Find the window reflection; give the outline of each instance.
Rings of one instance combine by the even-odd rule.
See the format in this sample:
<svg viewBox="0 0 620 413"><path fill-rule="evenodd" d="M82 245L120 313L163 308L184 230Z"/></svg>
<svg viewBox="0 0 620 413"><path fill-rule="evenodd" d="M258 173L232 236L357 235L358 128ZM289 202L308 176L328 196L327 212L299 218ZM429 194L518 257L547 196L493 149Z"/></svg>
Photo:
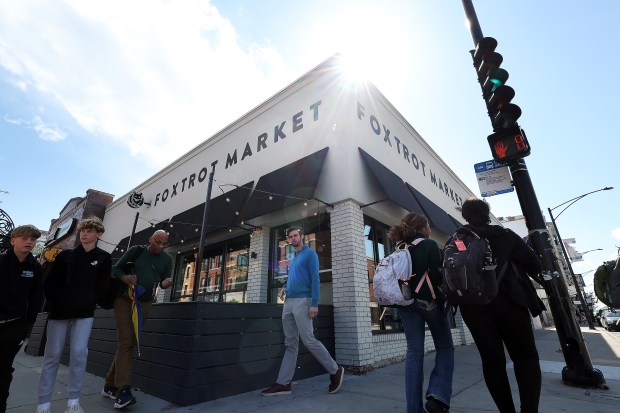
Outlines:
<svg viewBox="0 0 620 413"><path fill-rule="evenodd" d="M249 236L241 239L235 240L209 247L205 252L202 263L198 284L198 300L212 302L246 302L246 294L249 265ZM195 282L195 262L198 253L193 251L180 255L177 273L175 278L174 301L191 301L193 294Z"/></svg>
<svg viewBox="0 0 620 413"><path fill-rule="evenodd" d="M392 246L388 237L389 227L368 217L365 217L364 233L365 237L366 263L368 275L369 287L369 294L371 317L371 325L374 333L385 332L402 332L402 327L397 308L383 307L378 305L373 293L373 279L376 265L387 255L391 252Z"/></svg>
<svg viewBox="0 0 620 413"><path fill-rule="evenodd" d="M317 217L308 218L302 222L291 222L273 229L272 235L274 264L270 269L270 303L282 303L278 296L279 291L287 283L288 271L290 261L296 252L295 248L289 243L285 233L286 229L296 225L304 230L304 244L316 252L319 260L319 273L321 285L320 304L329 304L333 303L331 287L332 276L331 269L331 235L329 225L329 218L326 214L322 214Z"/></svg>

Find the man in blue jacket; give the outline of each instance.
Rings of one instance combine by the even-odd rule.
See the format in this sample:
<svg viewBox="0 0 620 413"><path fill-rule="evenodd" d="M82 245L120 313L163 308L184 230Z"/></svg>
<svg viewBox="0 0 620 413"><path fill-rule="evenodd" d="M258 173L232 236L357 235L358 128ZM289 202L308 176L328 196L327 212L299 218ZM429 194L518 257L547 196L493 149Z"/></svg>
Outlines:
<svg viewBox="0 0 620 413"><path fill-rule="evenodd" d="M286 296L282 316L283 330L285 337L285 352L276 383L261 392L265 396L291 394L291 383L295 371L300 337L305 346L319 362L330 374L330 384L327 391L331 394L335 393L341 388L344 372L344 368L335 362L322 343L314 337L312 319L317 316L320 286L318 257L315 251L303 244L303 236L299 228L293 227L286 230L288 240L295 249L295 255L290 259L287 283L280 293L280 297Z"/></svg>

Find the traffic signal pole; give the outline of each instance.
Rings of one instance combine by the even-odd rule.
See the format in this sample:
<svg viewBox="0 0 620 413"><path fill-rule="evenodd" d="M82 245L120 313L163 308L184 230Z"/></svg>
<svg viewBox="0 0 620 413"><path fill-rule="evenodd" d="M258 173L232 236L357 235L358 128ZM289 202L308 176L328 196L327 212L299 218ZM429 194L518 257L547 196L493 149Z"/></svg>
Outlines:
<svg viewBox="0 0 620 413"><path fill-rule="evenodd" d="M567 287L559 271L559 264L553 250L551 239L524 159L516 157L507 161L521 209L526 221L530 239L543 264L543 270L539 279L542 283L548 297L562 351L566 364L562 371L562 379L565 384L592 387L607 388L603 374L600 370L593 368L592 363L579 326L575 318ZM470 30L475 45L477 48L484 37L471 0L462 0L466 16L470 24ZM494 130L498 129L494 123Z"/></svg>

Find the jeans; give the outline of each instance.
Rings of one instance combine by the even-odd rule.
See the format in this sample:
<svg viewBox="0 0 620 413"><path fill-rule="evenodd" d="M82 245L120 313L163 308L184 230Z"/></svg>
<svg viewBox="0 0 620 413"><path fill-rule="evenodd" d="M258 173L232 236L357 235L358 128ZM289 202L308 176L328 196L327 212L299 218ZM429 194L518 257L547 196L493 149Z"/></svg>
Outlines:
<svg viewBox="0 0 620 413"><path fill-rule="evenodd" d="M47 327L47 338L43 363L39 381L38 395L40 404L51 402L53 390L68 330L70 334L70 353L68 389L69 399L79 399L87 364L88 350L88 342L94 318L84 318L61 320L49 319Z"/></svg>
<svg viewBox="0 0 620 413"><path fill-rule="evenodd" d="M441 306L436 306L428 311L424 302L417 301L409 306L398 309L405 332L407 343L407 349L405 365L405 382L407 406L407 413L424 413L423 403L426 398L432 397L449 406L452 392L452 383L454 367L454 348L448 319ZM425 324L427 324L431 333L435 347L435 364L431 372L425 398L422 398L424 379L423 366L424 358Z"/></svg>

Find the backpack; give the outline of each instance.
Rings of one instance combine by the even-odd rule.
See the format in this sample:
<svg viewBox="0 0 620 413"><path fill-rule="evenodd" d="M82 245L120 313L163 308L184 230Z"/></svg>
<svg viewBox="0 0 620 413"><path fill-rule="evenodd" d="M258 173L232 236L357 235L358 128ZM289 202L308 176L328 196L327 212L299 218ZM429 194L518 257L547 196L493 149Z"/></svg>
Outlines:
<svg viewBox="0 0 620 413"><path fill-rule="evenodd" d="M489 303L497 296L499 284L507 266L507 261L503 266L499 274L496 273L496 263L488 240L466 227L462 227L457 230L448 241L444 247L442 291L448 304L455 307L459 305L484 305Z"/></svg>
<svg viewBox="0 0 620 413"><path fill-rule="evenodd" d="M595 294L599 300L611 308L620 308L620 258L614 262L611 261L599 266L594 275L594 290Z"/></svg>
<svg viewBox="0 0 620 413"><path fill-rule="evenodd" d="M111 277L105 277L105 281L101 285L100 293L97 298L97 305L102 308L107 310L112 309L118 293L124 284L121 280L110 276ZM140 245L132 254L125 265L131 265L137 260L145 248ZM131 271L125 270L126 274Z"/></svg>
<svg viewBox="0 0 620 413"><path fill-rule="evenodd" d="M394 252L382 259L380 263L376 266L373 278L373 290L374 296L378 304L382 306L406 306L411 304L415 301L405 281L412 273L412 264L411 255L409 251L410 244L404 243L397 244ZM413 245L417 245L423 238L414 240Z"/></svg>

